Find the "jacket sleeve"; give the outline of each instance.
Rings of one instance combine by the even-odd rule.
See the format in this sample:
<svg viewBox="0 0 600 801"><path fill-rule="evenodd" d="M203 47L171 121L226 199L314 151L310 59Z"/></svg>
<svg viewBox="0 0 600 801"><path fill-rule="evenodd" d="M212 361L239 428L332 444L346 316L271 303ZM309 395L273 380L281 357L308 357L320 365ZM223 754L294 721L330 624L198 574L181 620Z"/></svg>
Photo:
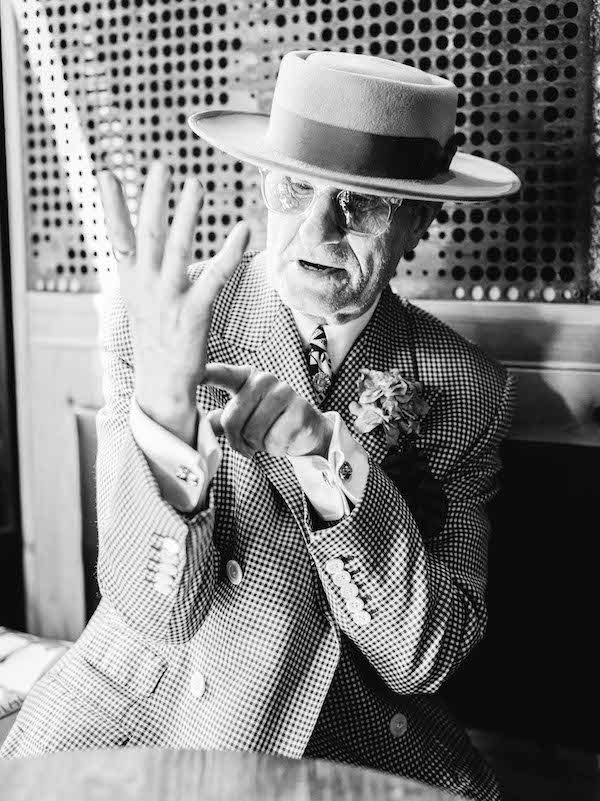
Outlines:
<svg viewBox="0 0 600 801"><path fill-rule="evenodd" d="M446 517L441 531L431 538L423 536L403 496L379 466L371 462L364 495L351 514L331 527L312 532L309 546L318 569L329 605L340 628L356 645L391 689L401 694L435 692L484 635L487 619L485 596L487 577L487 558L490 526L485 507L497 491L501 465L497 446L510 428L515 384L508 375L491 420L479 436L441 480L448 503ZM354 584L354 596L347 591L346 583ZM358 605L352 605L353 596L359 598Z"/></svg>
<svg viewBox="0 0 600 801"><path fill-rule="evenodd" d="M216 583L218 556L213 542L214 508L214 492L209 490L206 508L192 516L179 512L165 501L148 463L132 434L130 423L130 412L134 383L133 356L129 318L122 298L116 293L107 303L102 342L104 405L97 415L98 449L96 467L98 530L99 539L98 582L102 596L114 606L131 626L142 634L160 640L180 643L189 640L199 628L211 604Z"/></svg>

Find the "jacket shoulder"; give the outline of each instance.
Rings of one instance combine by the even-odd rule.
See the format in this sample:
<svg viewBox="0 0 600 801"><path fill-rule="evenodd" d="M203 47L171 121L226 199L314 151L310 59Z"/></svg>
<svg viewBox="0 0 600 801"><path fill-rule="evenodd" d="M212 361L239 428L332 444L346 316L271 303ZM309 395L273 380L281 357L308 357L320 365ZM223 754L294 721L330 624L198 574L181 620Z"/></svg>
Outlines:
<svg viewBox="0 0 600 801"><path fill-rule="evenodd" d="M464 387L467 395L479 400L478 393L483 391L487 396L499 397L502 393L507 380L508 371L501 363L488 354L474 342L466 338L433 314L405 300L401 300L405 313L409 314L415 335L414 339L417 351L435 384L443 387L456 386ZM437 364L438 360L443 365L443 369Z"/></svg>
<svg viewBox="0 0 600 801"><path fill-rule="evenodd" d="M466 449L492 429L498 430L500 437L505 435L511 422L514 406L514 379L505 367L474 343L467 339L433 314L405 300L399 300L412 324L415 351L421 379L426 386L432 387L439 393L432 411L432 416L446 431L452 431L455 442L461 442Z"/></svg>

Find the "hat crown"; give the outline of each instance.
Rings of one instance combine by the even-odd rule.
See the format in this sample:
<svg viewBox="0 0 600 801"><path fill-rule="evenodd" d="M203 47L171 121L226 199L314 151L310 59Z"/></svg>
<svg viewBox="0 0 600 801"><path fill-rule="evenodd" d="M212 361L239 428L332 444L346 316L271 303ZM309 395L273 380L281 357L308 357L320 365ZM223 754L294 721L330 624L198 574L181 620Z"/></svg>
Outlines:
<svg viewBox="0 0 600 801"><path fill-rule="evenodd" d="M397 62L376 57L335 52L293 51L284 56L280 66L273 98L269 136L276 145L278 127L282 122L278 111L282 110L319 123L381 136L435 139L443 148L454 133L458 95L458 90L450 81Z"/></svg>
<svg viewBox="0 0 600 801"><path fill-rule="evenodd" d="M405 64L378 57L330 51L324 52L312 52L306 59L312 65L321 65L326 68L358 74L367 75L387 80L426 85L431 85L432 77L424 71Z"/></svg>

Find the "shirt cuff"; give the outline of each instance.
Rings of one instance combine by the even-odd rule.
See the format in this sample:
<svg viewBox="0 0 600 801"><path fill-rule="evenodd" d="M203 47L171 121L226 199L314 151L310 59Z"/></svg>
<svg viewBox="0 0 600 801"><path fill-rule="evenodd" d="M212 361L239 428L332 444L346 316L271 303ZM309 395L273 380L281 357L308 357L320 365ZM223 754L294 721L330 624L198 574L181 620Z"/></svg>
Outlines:
<svg viewBox="0 0 600 801"><path fill-rule="evenodd" d="M144 413L133 397L130 409L130 425L133 436L145 456L156 479L164 499L177 510L188 514L197 511L205 502L207 490L221 463L222 452L217 439L206 417L199 412L199 421L197 437L197 448L195 449L158 424Z"/></svg>
<svg viewBox="0 0 600 801"><path fill-rule="evenodd" d="M308 456L288 457L303 491L321 518L326 521L338 520L351 512L350 502L355 506L361 500L365 490L369 469L368 456L365 450L352 436L338 413L330 411L323 414L333 423L333 431L327 459L321 456Z"/></svg>

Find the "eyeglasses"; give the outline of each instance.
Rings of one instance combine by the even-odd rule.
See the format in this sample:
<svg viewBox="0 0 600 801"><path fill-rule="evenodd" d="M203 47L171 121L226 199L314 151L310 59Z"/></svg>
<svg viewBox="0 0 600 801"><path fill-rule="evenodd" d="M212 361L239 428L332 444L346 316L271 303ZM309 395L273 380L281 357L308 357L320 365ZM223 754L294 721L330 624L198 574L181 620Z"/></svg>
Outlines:
<svg viewBox="0 0 600 801"><path fill-rule="evenodd" d="M337 225L344 230L362 236L379 236L388 228L394 211L403 203L402 198L391 198L362 194L347 190L339 190L335 196L334 210ZM263 199L268 209L275 213L285 215L307 215L319 195L331 189L325 188L319 190L308 181L290 176L282 172L261 169L261 186Z"/></svg>

